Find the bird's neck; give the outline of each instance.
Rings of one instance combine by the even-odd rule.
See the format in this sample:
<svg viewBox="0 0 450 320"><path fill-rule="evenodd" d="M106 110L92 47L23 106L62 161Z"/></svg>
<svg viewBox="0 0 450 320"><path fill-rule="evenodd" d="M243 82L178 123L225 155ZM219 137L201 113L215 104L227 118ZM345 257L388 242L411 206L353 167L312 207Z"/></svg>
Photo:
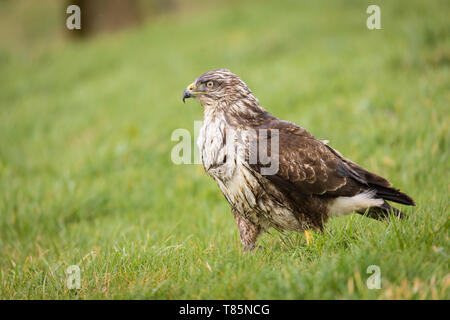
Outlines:
<svg viewBox="0 0 450 320"><path fill-rule="evenodd" d="M232 101L215 101L212 103L208 103L204 104L204 114L205 120L218 118L225 119L230 125L239 126L243 126L249 122L253 122L256 119L260 119L267 116L268 112L260 106L257 99L252 94L243 98Z"/></svg>

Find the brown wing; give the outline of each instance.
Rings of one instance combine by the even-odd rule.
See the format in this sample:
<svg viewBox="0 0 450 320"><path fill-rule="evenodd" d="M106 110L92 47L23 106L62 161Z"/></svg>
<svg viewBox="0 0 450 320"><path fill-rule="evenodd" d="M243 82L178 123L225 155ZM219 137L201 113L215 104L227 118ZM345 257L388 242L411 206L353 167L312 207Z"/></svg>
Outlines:
<svg viewBox="0 0 450 320"><path fill-rule="evenodd" d="M289 122L271 118L261 124L260 128L270 132L277 129L279 142L279 169L275 174L265 176L274 184L291 194L299 192L304 195L343 196L353 196L364 190L371 189L375 190L378 197L407 205L415 205L414 200L407 195L391 187L391 183L385 179L362 168L350 160L343 157L340 153L321 141L316 139L306 130L294 124ZM270 152L271 138L275 134L268 134L266 144ZM262 165L258 163L250 166L255 170L261 172Z"/></svg>
<svg viewBox="0 0 450 320"><path fill-rule="evenodd" d="M279 148L279 169L276 174L265 176L271 181L284 189L291 190L295 189L296 191L306 195L352 196L358 193L363 189L368 187L367 183L363 177L348 163L340 156L324 143L316 139L306 130L290 122L272 119L259 127L268 130L267 141L265 143L270 151L270 141L275 135L273 130L278 130ZM260 162L256 164L249 165L260 173L263 166Z"/></svg>

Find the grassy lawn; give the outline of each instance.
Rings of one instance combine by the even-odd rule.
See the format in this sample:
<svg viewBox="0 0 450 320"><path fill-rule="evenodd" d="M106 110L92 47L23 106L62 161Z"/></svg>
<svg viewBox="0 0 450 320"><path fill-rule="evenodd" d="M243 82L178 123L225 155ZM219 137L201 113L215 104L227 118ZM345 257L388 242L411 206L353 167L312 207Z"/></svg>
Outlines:
<svg viewBox="0 0 450 320"><path fill-rule="evenodd" d="M382 30L368 31L366 24L368 1L297 1L291 0L224 4L168 14L150 21L141 27L78 42L58 41L35 50L22 45L0 44L0 299L325 299L450 299L449 231L450 61L449 1L380 1ZM394 219L384 223L355 215L330 220L324 233L313 233L313 241L308 247L303 234L270 232L259 239L263 249L244 255L230 208L214 181L205 174L201 165L176 165L171 162L172 131L181 127L193 132L194 120L202 120L202 107L194 101L181 102L181 92L199 73L224 66L243 77L263 106L280 118L298 123L364 167L387 178L417 201L417 208L402 208L411 218L400 221ZM81 268L81 290L68 290L65 271L72 264ZM381 290L370 290L366 285L369 265L379 265L381 272Z"/></svg>

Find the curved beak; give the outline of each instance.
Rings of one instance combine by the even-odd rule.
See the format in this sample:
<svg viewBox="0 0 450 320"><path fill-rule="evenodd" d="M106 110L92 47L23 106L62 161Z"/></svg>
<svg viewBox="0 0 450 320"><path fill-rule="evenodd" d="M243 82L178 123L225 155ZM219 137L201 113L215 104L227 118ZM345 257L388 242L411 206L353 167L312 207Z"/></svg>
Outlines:
<svg viewBox="0 0 450 320"><path fill-rule="evenodd" d="M185 103L185 99L190 98L194 96L194 92L192 91L194 88L194 83L190 84L183 92L182 98L184 104Z"/></svg>

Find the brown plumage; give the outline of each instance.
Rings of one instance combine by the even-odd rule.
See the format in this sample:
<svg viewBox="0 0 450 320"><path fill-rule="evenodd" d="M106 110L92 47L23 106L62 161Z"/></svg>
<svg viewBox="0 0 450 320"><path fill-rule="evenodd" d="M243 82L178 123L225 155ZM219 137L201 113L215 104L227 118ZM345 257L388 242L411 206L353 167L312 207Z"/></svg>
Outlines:
<svg viewBox="0 0 450 320"><path fill-rule="evenodd" d="M225 69L218 69L204 73L183 91L183 102L186 98L195 97L204 107L204 122L198 141L203 165L206 171L217 183L231 206L245 250L255 247L258 235L271 227L281 230L301 231L313 228L323 229L323 224L329 217L356 212L377 219L386 218L390 212L401 217L405 216L402 212L390 206L386 200L408 205L415 205L413 200L407 195L392 187L389 181L362 168L342 155L324 142L315 138L305 129L292 123L278 119L262 108L245 83L236 75ZM268 157L264 158L260 153L262 149Z"/></svg>

